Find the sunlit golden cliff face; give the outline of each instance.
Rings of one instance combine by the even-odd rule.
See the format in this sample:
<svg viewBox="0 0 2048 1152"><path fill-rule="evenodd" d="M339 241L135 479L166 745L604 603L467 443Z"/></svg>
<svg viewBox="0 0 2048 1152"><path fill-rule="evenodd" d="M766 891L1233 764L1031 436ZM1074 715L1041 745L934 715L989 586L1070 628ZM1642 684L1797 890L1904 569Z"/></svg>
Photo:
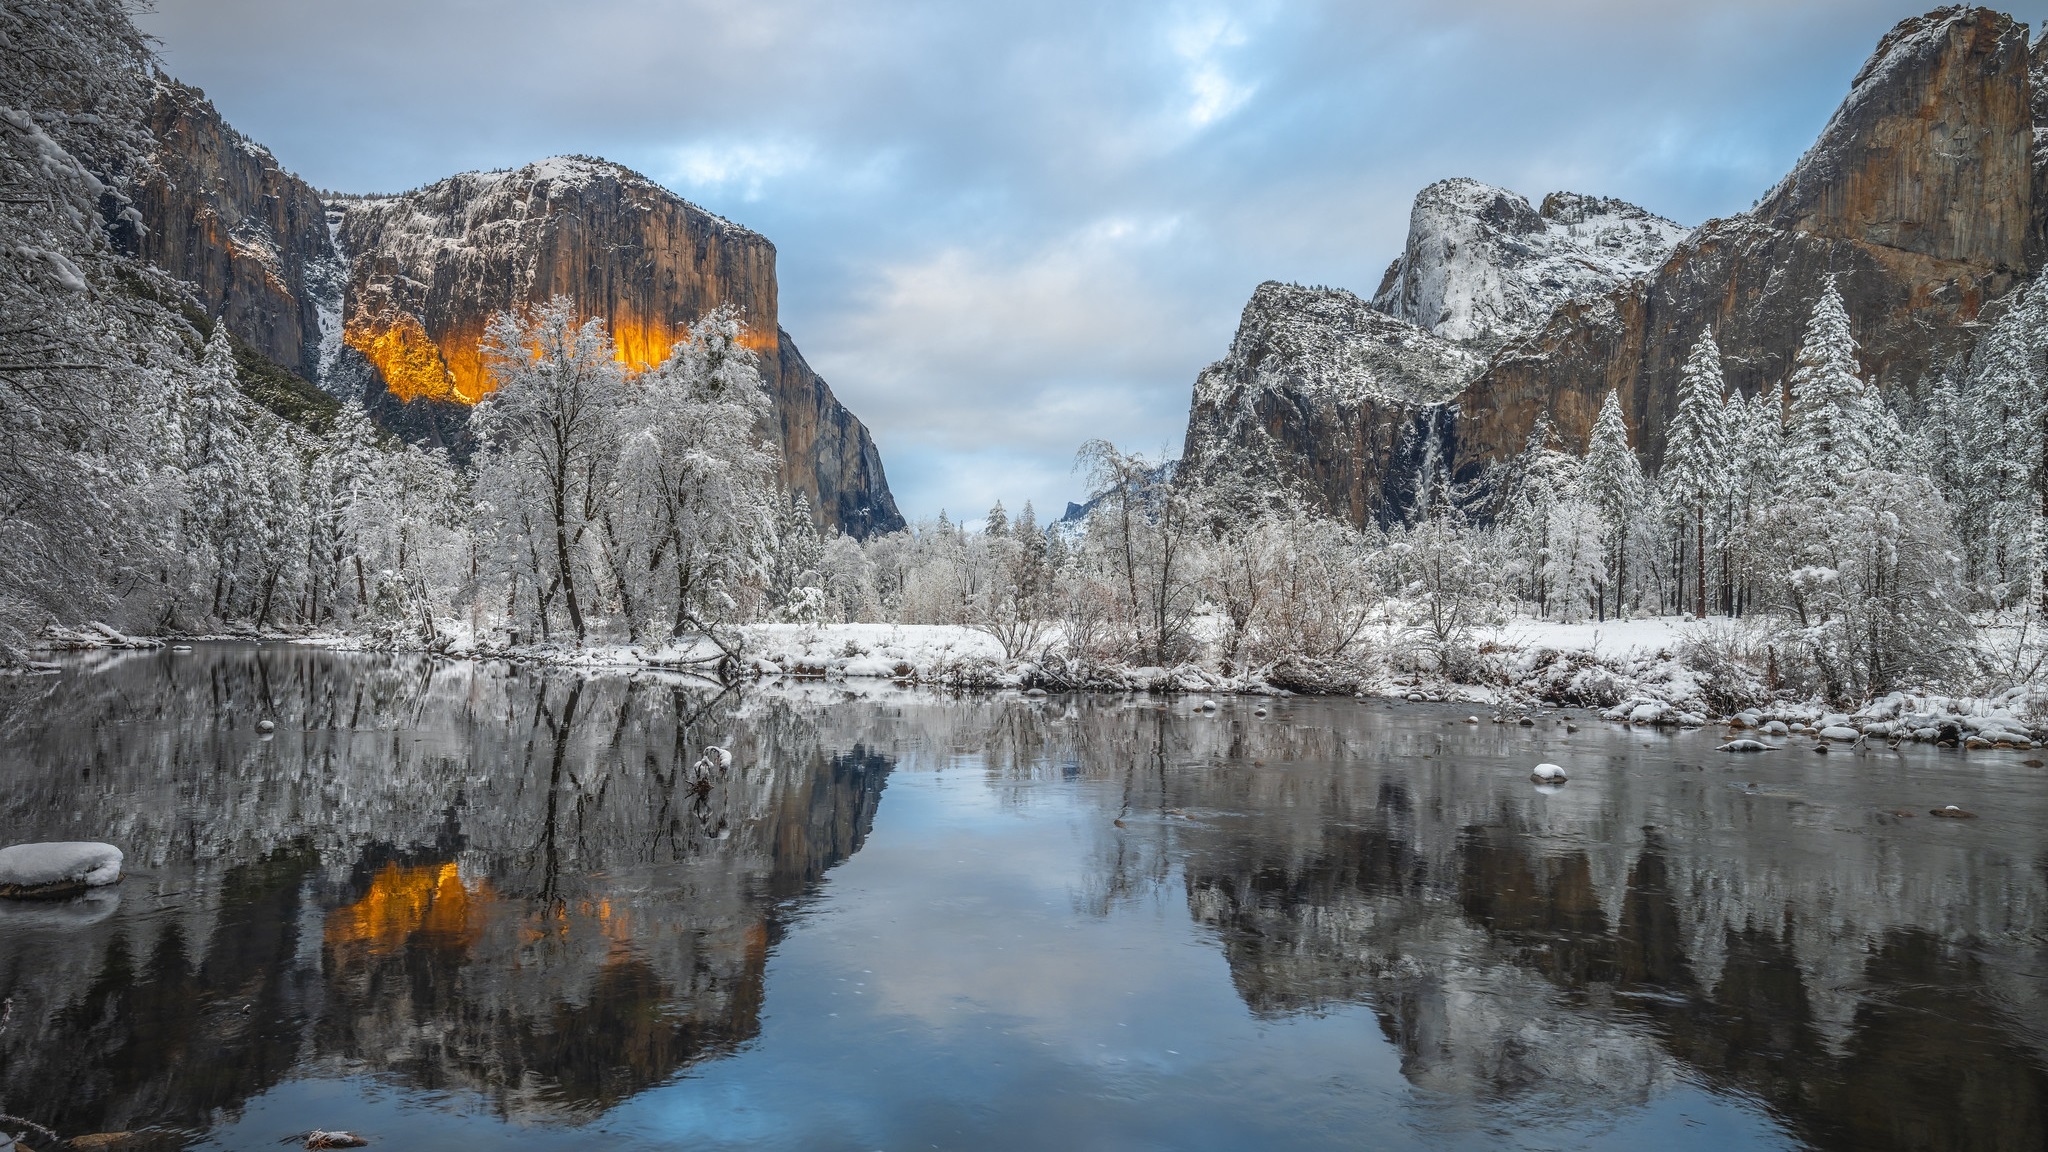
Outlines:
<svg viewBox="0 0 2048 1152"><path fill-rule="evenodd" d="M767 432L780 442L783 487L807 495L823 524L858 536L902 527L871 436L797 352L779 326L775 247L764 237L700 209L634 172L602 161L560 156L510 171L462 174L396 197L337 198L327 204L349 264L343 307L343 342L377 371L366 398L378 420L429 443L450 443L460 416L401 410L417 399L473 405L493 386L480 347L491 316L567 296L582 315L606 322L620 363L635 371L661 363L697 319L720 307L732 307L745 326L775 412Z"/></svg>
<svg viewBox="0 0 2048 1152"><path fill-rule="evenodd" d="M466 325L450 330L437 341L414 314L399 313L351 322L344 330L344 342L361 353L381 373L387 389L403 403L422 398L473 406L496 386L482 353L483 327ZM663 362L678 343L688 340L687 329L629 316L615 322L607 320L614 347L614 358L631 372L642 372ZM740 344L764 355L774 352L775 338L748 327L741 336Z"/></svg>
<svg viewBox="0 0 2048 1152"><path fill-rule="evenodd" d="M660 363L697 318L724 304L738 309L767 365L776 361L775 251L767 239L695 207L627 169L597 161L557 157L508 172L464 174L398 197L341 201L343 246L352 256L343 340L377 367L387 389L402 402L423 398L474 405L493 386L480 347L490 316L567 295L585 316L603 319L612 334L618 361L635 371Z"/></svg>

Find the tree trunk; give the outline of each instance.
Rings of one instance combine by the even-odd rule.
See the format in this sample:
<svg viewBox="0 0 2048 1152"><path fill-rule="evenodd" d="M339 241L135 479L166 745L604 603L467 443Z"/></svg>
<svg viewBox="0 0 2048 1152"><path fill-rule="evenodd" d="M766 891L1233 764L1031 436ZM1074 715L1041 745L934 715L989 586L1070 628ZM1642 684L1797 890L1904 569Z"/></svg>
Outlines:
<svg viewBox="0 0 2048 1152"><path fill-rule="evenodd" d="M1706 615L1706 600L1704 536L1704 508L1696 509L1696 528L1695 553L1696 578L1695 601L1696 607L1695 618L1703 621Z"/></svg>

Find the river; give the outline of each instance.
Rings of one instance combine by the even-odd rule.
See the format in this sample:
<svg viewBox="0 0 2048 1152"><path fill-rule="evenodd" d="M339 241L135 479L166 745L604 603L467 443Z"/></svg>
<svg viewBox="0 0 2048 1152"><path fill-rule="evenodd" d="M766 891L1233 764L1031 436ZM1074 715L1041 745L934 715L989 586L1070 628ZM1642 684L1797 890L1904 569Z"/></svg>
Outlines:
<svg viewBox="0 0 2048 1152"><path fill-rule="evenodd" d="M1675 734L1544 714L1535 727L1465 723L1468 707L1342 700L1223 700L1213 715L1158 697L971 695L819 682L722 693L700 682L247 644L199 644L195 650L79 656L59 674L0 681L0 842L98 838L125 849L129 873L117 888L72 903L0 903L0 1108L69 1135L129 1130L128 1148L274 1149L311 1129L349 1129L383 1147L925 1149L2041 1148L2048 1143L2048 775L2019 752L1717 753L1718 730ZM1527 774L1541 760L1566 766L1568 785L1539 790ZM712 744L733 751L730 770L694 767ZM1949 803L1978 818L1933 819Z"/></svg>

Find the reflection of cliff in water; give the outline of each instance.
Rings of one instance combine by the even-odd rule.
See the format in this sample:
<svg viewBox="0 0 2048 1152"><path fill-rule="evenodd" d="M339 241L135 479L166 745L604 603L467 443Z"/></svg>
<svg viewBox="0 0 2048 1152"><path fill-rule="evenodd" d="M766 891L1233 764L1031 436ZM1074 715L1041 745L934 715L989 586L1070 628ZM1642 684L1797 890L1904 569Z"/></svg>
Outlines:
<svg viewBox="0 0 2048 1152"><path fill-rule="evenodd" d="M32 913L93 921L69 925L0 918L0 995L15 998L14 1022L0 1037L0 1103L42 1102L35 1118L68 1131L166 1124L200 1127L305 1064L399 1074L417 1087L466 1089L506 1114L586 1115L756 1035L766 960L790 903L859 847L871 825L890 762L861 746L829 750L808 707L719 696L679 683L521 674L504 667L342 657L291 649L232 648L161 667L155 655L90 676L30 682L34 706L11 702L25 725L0 770L0 814L39 837L110 827L137 867L108 916L70 905ZM694 789L696 757L712 742L734 749L733 769ZM258 715L277 717L278 736L259 740L251 730Z"/></svg>
<svg viewBox="0 0 2048 1152"><path fill-rule="evenodd" d="M1763 1100L1797 1137L1827 1148L2040 1148L2048 1137L2041 915L2047 897L2036 842L1972 844L1880 834L1865 827L1879 802L1850 783L1820 796L1761 795L1649 757L1624 777L1542 798L1492 763L1515 739L1484 731L1445 739L1438 719L1388 724L1376 748L1298 732L1250 742L1239 754L1287 765L1282 773L1183 772L1165 803L1249 815L1186 833L1188 907L1217 933L1243 1000L1260 1015L1279 1016L1349 1002L1368 1006L1402 1054L1405 1074L1453 1113L1466 1101L1524 1109L1638 1103L1681 1077ZM1638 754L1626 737L1593 738L1587 752Z"/></svg>
<svg viewBox="0 0 2048 1152"><path fill-rule="evenodd" d="M1808 768L1798 789L1752 789L1625 730L1592 728L1571 738L1573 763L1603 763L1557 795L1537 795L1526 780L1533 735L1431 710L1283 701L1261 722L1243 704L1206 719L1153 699L1100 697L908 705L892 723L944 756L975 755L999 795L1028 806L1048 783L1084 787L1103 810L1078 908L1096 913L1180 887L1193 918L1213 930L1241 999L1258 1016L1277 1019L1360 1004L1373 1013L1434 1121L1452 1130L1502 1130L1534 1115L1583 1116L1638 1104L1688 1081L1762 1100L1795 1137L1825 1148L2042 1148L2048 1134L2048 803L2031 771L2017 766L2001 792L1993 761L1943 773L1943 798L2011 817L1953 828L1944 820L1881 826L1881 813L1903 803L1896 770L1852 757Z"/></svg>

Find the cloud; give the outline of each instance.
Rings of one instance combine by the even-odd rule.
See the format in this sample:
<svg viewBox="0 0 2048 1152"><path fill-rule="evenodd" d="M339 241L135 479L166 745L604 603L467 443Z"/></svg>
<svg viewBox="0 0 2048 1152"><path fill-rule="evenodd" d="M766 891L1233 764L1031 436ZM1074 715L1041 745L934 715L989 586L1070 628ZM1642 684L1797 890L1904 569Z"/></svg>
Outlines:
<svg viewBox="0 0 2048 1152"><path fill-rule="evenodd" d="M1028 496L1046 509L1080 493L1066 466L1080 441L1103 433L1147 450L1180 441L1194 372L1222 354L1250 289L1269 277L1371 290L1401 242L1413 192L1437 178L1464 174L1537 196L1561 188L1620 196L1687 223L1744 209L1800 156L1881 34L1908 11L1892 0L1381 0L1375 3L1173 0L1127 5L1051 0L1032 5L968 5L932 0L367 0L164 0L141 17L174 74L206 88L230 120L320 187L369 191L415 186L464 168L505 166L560 152L597 153L636 167L777 243L784 325L876 437L900 501L912 516Z"/></svg>
<svg viewBox="0 0 2048 1152"><path fill-rule="evenodd" d="M1248 38L1241 24L1225 12L1211 11L1175 22L1169 29L1167 39L1174 52L1186 65L1185 81L1190 99L1184 113L1189 125L1200 129L1234 112L1250 99L1257 86L1233 78L1227 71L1223 58L1229 50L1245 46Z"/></svg>
<svg viewBox="0 0 2048 1152"><path fill-rule="evenodd" d="M760 200L764 186L770 181L801 176L813 167L817 152L807 142L796 140L723 139L694 141L675 147L669 166L659 171L658 180L682 191L737 189L743 202Z"/></svg>
<svg viewBox="0 0 2048 1152"><path fill-rule="evenodd" d="M824 350L811 359L829 379L859 380L869 419L889 438L882 443L900 501L924 511L986 508L1000 497L1013 507L1028 497L1046 509L1071 490L1070 461L1081 440L1100 434L1147 449L1165 446L1156 412L1177 402L1185 416L1185 390L1207 349L1204 328L1165 304L1170 294L1152 279L1159 255L1182 243L1181 221L1169 216L1106 216L1037 245L947 246L874 269L854 299L819 329ZM893 462L910 457L942 459L940 468L900 468Z"/></svg>

